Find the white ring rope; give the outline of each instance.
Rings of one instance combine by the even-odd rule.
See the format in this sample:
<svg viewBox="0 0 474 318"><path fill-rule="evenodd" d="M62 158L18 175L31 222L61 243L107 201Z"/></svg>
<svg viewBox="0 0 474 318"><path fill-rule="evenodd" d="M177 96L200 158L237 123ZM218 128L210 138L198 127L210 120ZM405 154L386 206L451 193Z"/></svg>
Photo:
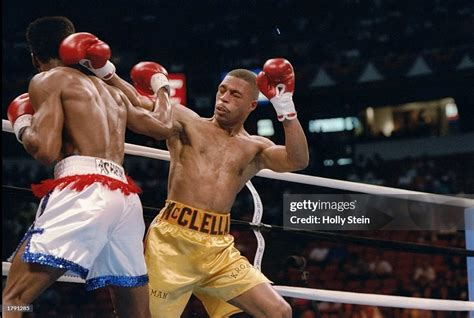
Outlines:
<svg viewBox="0 0 474 318"><path fill-rule="evenodd" d="M253 199L254 205L254 213L252 221L251 226L253 226L253 231L255 236L257 240L257 247L254 259L254 267L261 271L261 265L265 248L265 241L263 235L262 235L258 226L262 226L261 221L263 214L263 205L260 197L250 180L245 184L250 191Z"/></svg>
<svg viewBox="0 0 474 318"><path fill-rule="evenodd" d="M474 302L467 301L436 299L398 296L361 293L316 289L287 286L274 286L275 290L283 297L291 297L303 299L350 304L412 309L447 311L474 311ZM58 282L85 283L83 279L75 275L64 275L57 280ZM3 277L7 275L11 264L3 261L2 268Z"/></svg>
<svg viewBox="0 0 474 318"><path fill-rule="evenodd" d="M293 173L280 173L265 169L256 174L257 176L267 178L297 183L337 189L370 194L378 195L399 197L401 195L407 195L406 199L414 200L423 202L470 208L474 207L474 200L466 198L420 192L389 187L340 180ZM125 145L125 153L133 155L169 161L170 159L169 152L164 150L151 148L127 143ZM12 126L8 120L2 119L2 129L6 132L13 132Z"/></svg>
<svg viewBox="0 0 474 318"><path fill-rule="evenodd" d="M383 295L347 292L284 286L273 286L281 296L331 302L401 308L450 311L474 311L474 302L467 301L432 299ZM474 200L469 199L405 190L393 188L325 178L292 173L278 173L266 169L259 172L257 176L285 181L339 189L357 192L390 196L418 194L413 200L432 203L439 203L468 208L474 206ZM170 157L168 151L125 143L125 153L133 155L169 161ZM260 197L250 181L246 184L254 199L254 212L253 225L260 225L263 209ZM70 275L64 275L56 281L62 282L85 283L79 276ZM2 275L7 277L11 264L9 262L2 262ZM13 132L10 122L2 119L2 129L6 132ZM258 266L262 265L260 260ZM261 255L263 256L264 246ZM256 252L259 253L259 247Z"/></svg>
<svg viewBox="0 0 474 318"><path fill-rule="evenodd" d="M410 297L361 293L335 291L329 290L314 289L286 286L274 286L281 296L315 300L352 304L387 307L445 311L474 311L474 302L466 301L450 300Z"/></svg>

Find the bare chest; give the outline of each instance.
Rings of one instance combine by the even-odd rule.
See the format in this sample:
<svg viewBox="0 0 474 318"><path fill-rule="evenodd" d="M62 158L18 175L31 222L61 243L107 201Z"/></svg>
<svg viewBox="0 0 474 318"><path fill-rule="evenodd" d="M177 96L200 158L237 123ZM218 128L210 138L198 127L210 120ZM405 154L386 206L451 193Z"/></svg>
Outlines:
<svg viewBox="0 0 474 318"><path fill-rule="evenodd" d="M200 165L206 167L210 173L227 173L234 175L242 176L247 170L251 169L255 157L259 149L248 136L230 136L225 132L209 127L200 127L199 131L189 135L188 153L197 159Z"/></svg>

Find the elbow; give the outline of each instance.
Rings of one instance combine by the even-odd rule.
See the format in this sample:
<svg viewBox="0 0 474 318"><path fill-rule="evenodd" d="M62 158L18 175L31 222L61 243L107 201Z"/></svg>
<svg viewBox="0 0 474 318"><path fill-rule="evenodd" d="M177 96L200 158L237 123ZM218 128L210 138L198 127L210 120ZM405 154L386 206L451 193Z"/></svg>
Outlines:
<svg viewBox="0 0 474 318"><path fill-rule="evenodd" d="M299 170L302 170L307 168L309 164L309 160L306 160L299 168Z"/></svg>
<svg viewBox="0 0 474 318"><path fill-rule="evenodd" d="M298 163L300 164L296 165L295 170L300 171L298 170L303 170L308 167L308 163L309 164L306 160L306 162Z"/></svg>
<svg viewBox="0 0 474 318"><path fill-rule="evenodd" d="M59 154L55 154L51 152L46 151L42 151L40 150L33 154L34 159L44 165L48 165L52 164L58 160Z"/></svg>
<svg viewBox="0 0 474 318"><path fill-rule="evenodd" d="M57 136L52 137L46 136L41 137L36 134L26 134L22 139L25 150L36 160L42 164L49 165L55 162L59 159L61 153L61 149L62 141L61 136L57 137Z"/></svg>
<svg viewBox="0 0 474 318"><path fill-rule="evenodd" d="M307 155L306 157L298 160L293 161L293 171L297 171L302 170L308 167L309 163L309 158Z"/></svg>
<svg viewBox="0 0 474 318"><path fill-rule="evenodd" d="M308 167L309 163L309 152L307 148L306 149L305 153L302 157L299 163L299 165L298 170L302 170Z"/></svg>
<svg viewBox="0 0 474 318"><path fill-rule="evenodd" d="M59 158L61 153L60 152L61 149L60 144L55 144L53 145L46 145L42 147L39 147L34 157L37 160L41 163L45 165L49 165L55 163Z"/></svg>
<svg viewBox="0 0 474 318"><path fill-rule="evenodd" d="M304 160L302 167L300 170L302 170L308 167L309 163L309 155L307 155Z"/></svg>
<svg viewBox="0 0 474 318"><path fill-rule="evenodd" d="M49 149L46 147L42 147L40 146L31 151L27 151L33 156L33 158L39 162L44 165L49 165L55 163L58 159L60 155L60 151L58 148L57 150Z"/></svg>
<svg viewBox="0 0 474 318"><path fill-rule="evenodd" d="M35 156L35 159L39 162L44 165L50 165L54 163L55 162L57 158L52 156L40 154L39 154Z"/></svg>

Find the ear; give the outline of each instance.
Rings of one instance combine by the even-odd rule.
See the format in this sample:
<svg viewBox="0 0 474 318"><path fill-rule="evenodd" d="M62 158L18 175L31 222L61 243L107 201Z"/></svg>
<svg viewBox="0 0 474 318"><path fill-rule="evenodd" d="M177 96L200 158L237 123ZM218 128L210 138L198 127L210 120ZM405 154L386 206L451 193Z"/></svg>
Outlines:
<svg viewBox="0 0 474 318"><path fill-rule="evenodd" d="M258 102L259 101L255 100L254 101L253 100L251 104L250 111L251 111L255 110L258 104Z"/></svg>
<svg viewBox="0 0 474 318"><path fill-rule="evenodd" d="M30 53L33 66L37 69L40 70L41 66L39 61L37 57L33 54L35 53Z"/></svg>

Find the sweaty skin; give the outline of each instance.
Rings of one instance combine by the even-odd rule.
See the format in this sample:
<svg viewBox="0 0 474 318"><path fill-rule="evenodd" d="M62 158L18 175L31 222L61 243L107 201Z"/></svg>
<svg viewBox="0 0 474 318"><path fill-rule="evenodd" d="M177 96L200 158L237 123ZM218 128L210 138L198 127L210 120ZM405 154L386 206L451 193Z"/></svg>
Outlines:
<svg viewBox="0 0 474 318"><path fill-rule="evenodd" d="M285 130L286 146L277 146L270 140L264 137L249 135L242 126L248 114L256 107L256 100L252 103L249 84L241 79L228 75L219 86L216 96L216 104L213 118L208 119L201 117L191 110L181 105L172 106L172 128L168 129L158 123L157 117L136 107L130 107L128 127L135 132L149 135L157 139L167 139L167 144L171 157L171 161L168 184L168 199L178 201L205 210L223 213L229 213L237 194L249 180L261 169L268 168L277 171L293 171L305 168L308 160L308 151L306 139L298 120L287 121L283 123ZM150 134L151 126L155 130L154 134Z"/></svg>
<svg viewBox="0 0 474 318"><path fill-rule="evenodd" d="M31 80L28 93L35 112L32 119L32 125L23 132L22 141L27 152L43 164L50 164L72 155L92 156L110 160L122 165L124 157L124 148L127 114L130 102L119 89L108 85L94 76L88 76L75 69L58 65L58 60L51 60L50 64L44 64L37 75ZM24 262L21 259L28 241L26 240L20 247L13 260L12 265L3 294L3 300L7 303L15 305L30 304L49 286L65 273L66 269ZM116 312L122 317L149 317L148 300L148 285L131 288L110 285L109 288ZM4 317L21 317L21 312L6 312Z"/></svg>
<svg viewBox="0 0 474 318"><path fill-rule="evenodd" d="M225 214L229 213L238 193L249 179L262 169L267 168L279 172L301 170L307 166L309 159L307 142L302 127L297 119L282 121L285 132L285 146L276 145L267 138L249 135L243 128L243 124L250 112L256 108L256 87L242 78L227 75L218 87L214 112L214 116L210 119L202 118L190 109L180 105L171 106L165 92L159 90L155 107L144 104L129 90L125 90L133 105L141 107L129 107L127 125L132 131L158 139L166 139L171 158L171 162L168 181L168 198L203 210ZM291 306L267 283L261 283L227 301L255 317L283 317L288 318L292 316ZM157 109L153 113L144 109Z"/></svg>
<svg viewBox="0 0 474 318"><path fill-rule="evenodd" d="M128 100L120 90L105 83L96 77L86 75L75 69L68 67L56 67L51 70L39 73L31 80L29 88L29 95L35 111L31 127L27 128L23 134L22 139L26 149L34 158L45 164L49 164L71 155L93 156L110 160L122 165L124 156L124 148Z"/></svg>
<svg viewBox="0 0 474 318"><path fill-rule="evenodd" d="M258 172L258 162L255 157L265 148L266 144L254 136L250 136L243 128L235 135L230 135L224 130L219 127L214 119L207 119L201 118L188 109L181 109L175 113L181 118L180 122L183 126L184 133L172 137L166 141L171 155L168 189L168 199L190 204L201 209L219 212L230 212L233 203L237 194L251 177Z"/></svg>

